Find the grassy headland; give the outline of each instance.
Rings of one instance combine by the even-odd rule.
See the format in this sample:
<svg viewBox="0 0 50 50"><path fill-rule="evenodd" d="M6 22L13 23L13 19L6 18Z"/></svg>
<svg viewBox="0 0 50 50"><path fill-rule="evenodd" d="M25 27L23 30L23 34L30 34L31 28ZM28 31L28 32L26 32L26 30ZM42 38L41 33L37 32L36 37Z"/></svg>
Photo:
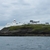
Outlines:
<svg viewBox="0 0 50 50"><path fill-rule="evenodd" d="M18 26L13 26L5 28L4 28L0 31L0 35L7 35L11 36L9 35L16 36L50 36L50 25L40 24L26 24Z"/></svg>

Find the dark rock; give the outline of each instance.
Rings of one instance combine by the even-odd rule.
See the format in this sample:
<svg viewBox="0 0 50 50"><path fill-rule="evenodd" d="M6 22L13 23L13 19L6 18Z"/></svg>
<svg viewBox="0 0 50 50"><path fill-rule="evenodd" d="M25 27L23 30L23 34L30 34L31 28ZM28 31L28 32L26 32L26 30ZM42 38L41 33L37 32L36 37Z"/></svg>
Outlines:
<svg viewBox="0 0 50 50"><path fill-rule="evenodd" d="M5 28L1 30L0 31L0 36L50 36L50 32L41 31L37 30L34 31L33 29L29 28L24 28L11 31L10 32L9 28Z"/></svg>

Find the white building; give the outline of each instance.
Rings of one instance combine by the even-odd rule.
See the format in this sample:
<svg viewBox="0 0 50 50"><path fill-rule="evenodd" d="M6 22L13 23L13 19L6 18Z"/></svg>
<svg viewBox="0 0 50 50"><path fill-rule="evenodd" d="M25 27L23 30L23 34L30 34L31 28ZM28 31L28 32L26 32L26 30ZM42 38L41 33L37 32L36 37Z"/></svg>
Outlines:
<svg viewBox="0 0 50 50"><path fill-rule="evenodd" d="M22 25L22 23L16 23L16 22L15 18L12 23L7 23L5 27L15 26Z"/></svg>

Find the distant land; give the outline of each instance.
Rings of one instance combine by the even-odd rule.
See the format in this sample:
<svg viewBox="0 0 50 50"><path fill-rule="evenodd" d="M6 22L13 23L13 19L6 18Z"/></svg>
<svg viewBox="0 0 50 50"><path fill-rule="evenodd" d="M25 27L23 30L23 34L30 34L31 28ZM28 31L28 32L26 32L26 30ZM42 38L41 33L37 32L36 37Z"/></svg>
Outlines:
<svg viewBox="0 0 50 50"><path fill-rule="evenodd" d="M48 24L25 24L23 25L15 26L5 27L1 30L0 31L0 36L50 36L50 25Z"/></svg>

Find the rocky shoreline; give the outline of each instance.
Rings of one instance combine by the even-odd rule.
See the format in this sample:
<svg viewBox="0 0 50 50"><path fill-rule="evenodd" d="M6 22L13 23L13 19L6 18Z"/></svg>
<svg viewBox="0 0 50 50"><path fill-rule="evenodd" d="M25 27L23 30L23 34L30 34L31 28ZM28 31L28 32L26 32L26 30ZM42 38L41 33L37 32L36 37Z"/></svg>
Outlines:
<svg viewBox="0 0 50 50"><path fill-rule="evenodd" d="M15 30L11 30L8 28L2 28L4 29L0 30L0 36L50 36L50 31L45 32L44 30L34 30L31 28L24 28Z"/></svg>

